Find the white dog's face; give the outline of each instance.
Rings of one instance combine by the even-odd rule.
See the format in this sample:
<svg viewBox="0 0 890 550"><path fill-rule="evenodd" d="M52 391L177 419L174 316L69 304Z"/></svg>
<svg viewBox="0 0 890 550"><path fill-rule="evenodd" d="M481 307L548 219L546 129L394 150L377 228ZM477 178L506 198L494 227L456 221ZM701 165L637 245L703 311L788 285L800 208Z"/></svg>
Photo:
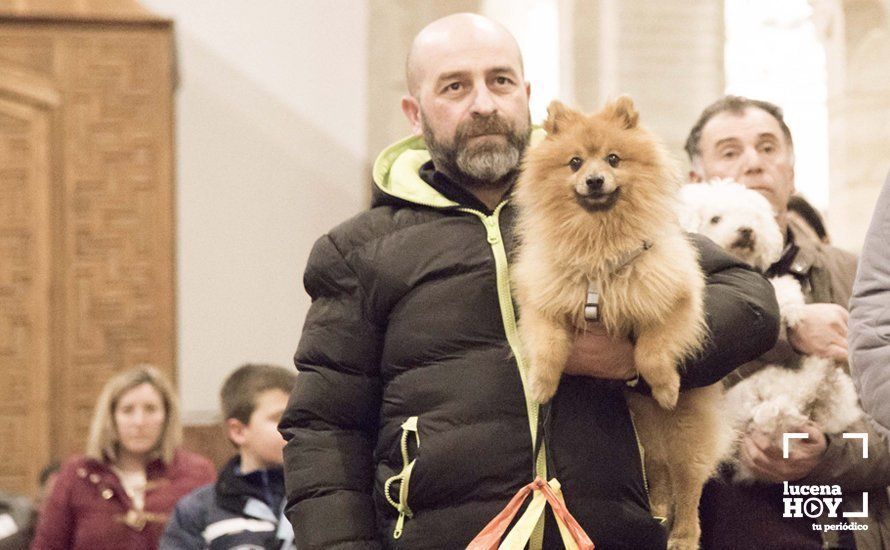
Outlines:
<svg viewBox="0 0 890 550"><path fill-rule="evenodd" d="M687 184L681 190L681 207L680 218L684 229L707 236L731 254L759 270L763 271L780 258L784 243L784 238L775 219L775 215L769 202L759 193L734 182L724 180L705 183Z"/></svg>

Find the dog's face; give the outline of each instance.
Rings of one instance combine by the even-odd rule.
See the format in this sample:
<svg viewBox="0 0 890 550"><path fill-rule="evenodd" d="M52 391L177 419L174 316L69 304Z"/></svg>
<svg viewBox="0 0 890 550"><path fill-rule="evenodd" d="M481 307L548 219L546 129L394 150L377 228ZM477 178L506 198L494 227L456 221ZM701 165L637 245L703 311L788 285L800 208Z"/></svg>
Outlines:
<svg viewBox="0 0 890 550"><path fill-rule="evenodd" d="M534 204L559 206L565 215L582 216L599 215L628 208L636 208L639 212L673 197L678 186L677 180L667 163L661 146L652 135L638 125L639 116L630 98L623 96L596 113L587 116L556 101L551 103L544 127L548 134L542 143L528 151L523 168L530 173L526 181L529 189L522 191L534 194Z"/></svg>
<svg viewBox="0 0 890 550"><path fill-rule="evenodd" d="M686 230L700 233L708 237L737 258L762 271L779 259L784 245L784 240L770 204L761 194L735 182L726 180L684 185L681 191L681 223Z"/></svg>

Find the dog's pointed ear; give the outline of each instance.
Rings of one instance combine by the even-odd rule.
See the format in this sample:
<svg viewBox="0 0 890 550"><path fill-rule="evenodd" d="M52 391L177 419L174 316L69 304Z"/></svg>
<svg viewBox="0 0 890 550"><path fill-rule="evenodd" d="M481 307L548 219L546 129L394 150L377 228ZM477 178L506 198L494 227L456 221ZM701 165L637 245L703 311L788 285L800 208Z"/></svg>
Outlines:
<svg viewBox="0 0 890 550"><path fill-rule="evenodd" d="M607 116L620 122L625 129L631 129L636 127L639 119L639 115L630 96L626 95L621 95L614 101L606 106L604 110Z"/></svg>
<svg viewBox="0 0 890 550"><path fill-rule="evenodd" d="M549 134L553 135L559 133L564 127L578 116L577 112L568 107L558 100L553 100L550 104L547 109L548 116L543 125L544 130Z"/></svg>

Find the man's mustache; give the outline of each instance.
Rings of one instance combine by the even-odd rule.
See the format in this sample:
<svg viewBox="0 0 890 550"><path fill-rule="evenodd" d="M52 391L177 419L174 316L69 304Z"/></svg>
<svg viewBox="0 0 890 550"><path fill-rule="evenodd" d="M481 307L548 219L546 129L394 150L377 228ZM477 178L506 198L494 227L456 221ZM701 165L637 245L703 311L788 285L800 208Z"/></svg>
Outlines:
<svg viewBox="0 0 890 550"><path fill-rule="evenodd" d="M457 128L457 136L459 140L463 140L474 137L494 134L509 135L513 129L511 124L499 115L495 114L485 117L480 117L471 119Z"/></svg>

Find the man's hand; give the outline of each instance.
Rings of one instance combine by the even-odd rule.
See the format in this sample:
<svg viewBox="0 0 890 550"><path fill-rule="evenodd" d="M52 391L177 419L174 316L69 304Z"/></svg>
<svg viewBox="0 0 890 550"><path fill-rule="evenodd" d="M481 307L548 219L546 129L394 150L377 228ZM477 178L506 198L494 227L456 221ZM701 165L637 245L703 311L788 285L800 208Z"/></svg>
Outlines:
<svg viewBox="0 0 890 550"><path fill-rule="evenodd" d="M606 379L627 380L634 378L637 374L634 362L634 346L628 338L614 338L608 335L603 325L596 323L588 323L587 330L576 338L569 356L565 369L565 374L587 376Z"/></svg>
<svg viewBox="0 0 890 550"><path fill-rule="evenodd" d="M827 439L819 427L809 422L788 431L809 434L809 438L794 440L790 443L789 458L783 458L781 435L778 440L758 431L750 432L742 439L739 452L741 462L747 467L761 480L776 483L801 479L810 473L821 460L827 448Z"/></svg>
<svg viewBox="0 0 890 550"><path fill-rule="evenodd" d="M847 342L847 328L849 317L847 310L837 304L825 303L803 305L799 310L800 319L794 328L788 328L788 339L795 350L806 355L811 355L843 361L847 360L848 351Z"/></svg>

